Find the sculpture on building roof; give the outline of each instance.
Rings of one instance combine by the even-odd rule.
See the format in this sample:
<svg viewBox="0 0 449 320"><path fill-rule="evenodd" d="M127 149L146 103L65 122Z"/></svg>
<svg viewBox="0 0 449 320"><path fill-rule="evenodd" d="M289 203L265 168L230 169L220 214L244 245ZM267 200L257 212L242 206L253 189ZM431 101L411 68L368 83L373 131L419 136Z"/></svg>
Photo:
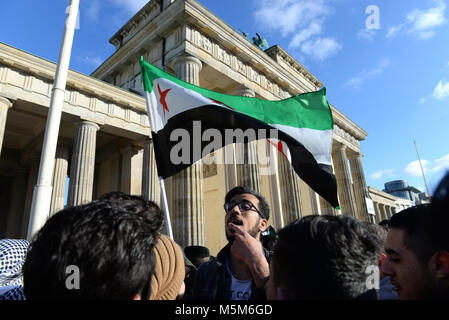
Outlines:
<svg viewBox="0 0 449 320"><path fill-rule="evenodd" d="M253 43L257 46L262 50L264 50L264 48L268 48L268 44L265 38L263 38L257 33L256 32L257 38L255 37L252 38Z"/></svg>

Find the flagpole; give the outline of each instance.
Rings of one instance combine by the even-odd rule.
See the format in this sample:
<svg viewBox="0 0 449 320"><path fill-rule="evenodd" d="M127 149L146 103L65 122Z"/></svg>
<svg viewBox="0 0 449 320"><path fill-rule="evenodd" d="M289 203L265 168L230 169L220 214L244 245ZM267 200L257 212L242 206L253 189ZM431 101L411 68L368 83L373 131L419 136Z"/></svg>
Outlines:
<svg viewBox="0 0 449 320"><path fill-rule="evenodd" d="M168 236L173 240L174 240L172 231L170 218L168 205L166 193L165 184L163 177L159 177L160 187L161 191L162 205L165 216L166 227Z"/></svg>
<svg viewBox="0 0 449 320"><path fill-rule="evenodd" d="M65 23L63 38L58 61L46 125L43 145L41 154L39 170L37 183L34 188L32 205L27 235L28 241L40 229L45 222L49 214L52 191L52 178L61 117L65 93L69 65L79 5L79 0L71 0Z"/></svg>
<svg viewBox="0 0 449 320"><path fill-rule="evenodd" d="M172 240L174 240L172 230L170 217L168 203L166 193L165 183L163 177L159 176L158 176L160 187L162 204L162 208L164 212L167 234ZM155 122L154 117L151 106L152 106L151 101L151 99L148 92L146 91L145 90L145 95L147 110L150 126L150 130L154 128L155 128ZM157 170L157 165L156 167L156 172ZM141 59L143 59L142 56Z"/></svg>
<svg viewBox="0 0 449 320"><path fill-rule="evenodd" d="M417 154L420 166L424 180L426 188L427 194L430 195L427 183L424 172L421 162L421 161L418 151L417 145L415 139L414 141L415 147Z"/></svg>

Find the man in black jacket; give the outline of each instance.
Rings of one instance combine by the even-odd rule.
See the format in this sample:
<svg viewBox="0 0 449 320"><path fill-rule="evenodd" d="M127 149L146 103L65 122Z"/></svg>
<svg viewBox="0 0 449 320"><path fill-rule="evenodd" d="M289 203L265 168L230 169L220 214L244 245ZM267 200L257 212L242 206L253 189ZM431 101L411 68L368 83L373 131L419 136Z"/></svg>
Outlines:
<svg viewBox="0 0 449 320"><path fill-rule="evenodd" d="M225 232L229 243L219 252L216 259L201 264L197 272L191 296L192 299L212 300L242 300L265 299L264 287L269 277L269 264L270 254L261 246L260 235L268 226L269 212L269 207L265 198L256 192L248 188L239 186L234 188L227 193L224 206L225 212Z"/></svg>

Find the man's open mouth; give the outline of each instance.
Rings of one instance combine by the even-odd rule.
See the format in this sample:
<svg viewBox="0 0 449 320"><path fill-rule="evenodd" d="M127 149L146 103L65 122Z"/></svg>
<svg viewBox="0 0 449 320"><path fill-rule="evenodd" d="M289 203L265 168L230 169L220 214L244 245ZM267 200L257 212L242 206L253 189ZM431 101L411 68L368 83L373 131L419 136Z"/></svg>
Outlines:
<svg viewBox="0 0 449 320"><path fill-rule="evenodd" d="M235 218L232 218L228 220L228 223L231 223L235 225L243 225L243 221L240 220Z"/></svg>

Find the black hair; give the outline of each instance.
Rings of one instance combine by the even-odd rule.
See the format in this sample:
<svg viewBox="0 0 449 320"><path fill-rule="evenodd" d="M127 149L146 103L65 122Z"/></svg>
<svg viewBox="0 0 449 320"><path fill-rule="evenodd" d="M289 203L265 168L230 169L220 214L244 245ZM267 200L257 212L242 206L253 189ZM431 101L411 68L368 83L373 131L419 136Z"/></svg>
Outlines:
<svg viewBox="0 0 449 320"><path fill-rule="evenodd" d="M385 228L386 229L388 229L389 225L389 220L387 219L383 219L385 220L380 221L378 225Z"/></svg>
<svg viewBox="0 0 449 320"><path fill-rule="evenodd" d="M431 212L431 219L429 219L431 234L432 241L434 245L437 250L444 250L449 252L449 238L448 234L449 226L449 171L441 180L435 191L432 199Z"/></svg>
<svg viewBox="0 0 449 320"><path fill-rule="evenodd" d="M39 231L32 241L23 267L24 285L24 292L27 299L132 299L137 292L145 297L150 292L149 284L154 270L155 260L153 249L158 239L163 215L159 207L150 201L142 201L128 200L120 201L98 200L88 204L66 208L52 216ZM66 286L68 266L75 266L79 271L79 289L70 289Z"/></svg>
<svg viewBox="0 0 449 320"><path fill-rule="evenodd" d="M262 195L255 191L250 188L242 186L237 186L232 189L226 194L225 198L225 202L229 202L235 195L242 194L250 194L254 196L258 199L259 203L259 210L261 215L264 219L268 220L270 215L270 209L267 200Z"/></svg>
<svg viewBox="0 0 449 320"><path fill-rule="evenodd" d="M377 266L381 252L379 240L368 229L365 224L351 217L342 215L337 216L325 215L311 215L295 220L278 232L278 242L275 248L272 260L274 264L274 283L278 286L283 286L287 288L295 295L296 299L350 299L355 298L367 291L366 282L368 276L365 272L368 266Z"/></svg>

